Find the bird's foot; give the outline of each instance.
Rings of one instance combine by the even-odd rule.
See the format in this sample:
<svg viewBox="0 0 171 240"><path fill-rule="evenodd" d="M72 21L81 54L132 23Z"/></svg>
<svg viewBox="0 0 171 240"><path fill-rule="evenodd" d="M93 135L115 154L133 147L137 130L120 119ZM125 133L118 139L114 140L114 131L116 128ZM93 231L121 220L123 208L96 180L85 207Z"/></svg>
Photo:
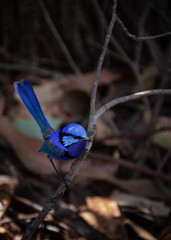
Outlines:
<svg viewBox="0 0 171 240"><path fill-rule="evenodd" d="M69 189L69 184L67 184L71 182L71 181L67 179L62 177L56 167L54 163L52 158L48 155L48 159L49 159L53 167L60 182L64 184L67 189Z"/></svg>

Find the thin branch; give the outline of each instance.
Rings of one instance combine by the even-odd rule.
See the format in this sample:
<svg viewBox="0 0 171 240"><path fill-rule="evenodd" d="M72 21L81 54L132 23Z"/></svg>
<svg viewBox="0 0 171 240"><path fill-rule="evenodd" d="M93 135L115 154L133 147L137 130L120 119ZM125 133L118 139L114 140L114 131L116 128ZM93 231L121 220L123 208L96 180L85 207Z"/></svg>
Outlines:
<svg viewBox="0 0 171 240"><path fill-rule="evenodd" d="M140 62L142 51L143 43L144 42L140 41L135 45L135 59L133 62L129 57L129 61L131 61L131 65L130 65L134 75L137 81L140 88L140 91L144 91L145 89L140 72ZM138 35L142 35L144 32L144 27L147 17L149 14L151 7L152 3L150 2L148 2L145 6L144 10L140 19L138 26ZM147 97L142 100L144 101L145 109L149 116L151 116L151 112L150 105Z"/></svg>
<svg viewBox="0 0 171 240"><path fill-rule="evenodd" d="M163 37L170 35L171 35L171 34L170 30L169 32L162 33L157 35L151 36L139 36L139 37L135 35L130 33L127 28L118 16L117 15L117 19L116 19L118 23L121 27L127 36L136 41L141 41L146 40L155 39Z"/></svg>
<svg viewBox="0 0 171 240"><path fill-rule="evenodd" d="M34 220L27 228L22 239L23 240L27 240L31 239L33 235L37 229L39 225L43 220L49 211L53 208L56 203L57 199L61 198L65 191L66 191L66 187L62 182L56 191L43 208L40 212L39 214Z"/></svg>
<svg viewBox="0 0 171 240"><path fill-rule="evenodd" d="M108 24L103 13L103 11L102 11L100 6L97 0L93 0L93 2L92 2L94 5L96 11L98 15L98 16L99 23L102 27L104 24L105 30L107 33L108 25ZM115 133L119 134L120 132L120 131L116 124L115 125L115 121L110 119L107 113L106 113L103 115L103 119L107 124L110 128L113 133ZM124 146L130 154L131 153L133 152L133 149L130 143L125 139L123 139L122 142ZM98 98L98 95L96 98L96 108L100 107L101 106L100 102ZM111 37L110 41L112 41L113 37L113 35L111 35ZM99 48L102 49L102 46ZM108 53L108 50L107 51Z"/></svg>
<svg viewBox="0 0 171 240"><path fill-rule="evenodd" d="M94 81L92 94L90 106L90 116L94 114L95 110L95 104L97 88L99 77L101 70L105 55L107 51L108 46L112 33L113 28L116 18L116 13L117 1L115 0L113 0L113 4L112 17L107 33L101 54L99 60L96 72L95 79Z"/></svg>
<svg viewBox="0 0 171 240"><path fill-rule="evenodd" d="M73 162L70 168L70 170L66 175L66 179L65 177L66 182L62 182L59 186L56 191L43 208L39 214L34 220L28 227L25 232L23 237L22 240L30 240L40 224L51 209L53 208L57 201L58 200L61 198L70 185L75 176L77 172L84 160L87 156L88 155L88 151L85 151L82 155ZM92 142L91 142L88 143L90 149L91 148Z"/></svg>
<svg viewBox="0 0 171 240"><path fill-rule="evenodd" d="M140 88L140 91L144 91L145 90L144 87L139 70L139 66L138 59L136 59L137 61L135 62L129 57L121 45L115 38L112 34L111 39L111 44L113 44L117 52L120 53L122 58L130 67ZM101 21L101 24L104 24L106 29L107 27L107 22L103 12L99 5L98 1L94 0L94 3L99 15L99 21ZM142 30L144 24L143 24L148 14L148 11L151 4L147 4L146 7L145 12L141 18L141 23L139 27ZM151 115L151 112L149 103L147 98L146 98L144 99L143 99L146 110L149 114L147 115ZM139 43L140 45L142 44L140 43ZM139 55L140 57L140 54Z"/></svg>
<svg viewBox="0 0 171 240"><path fill-rule="evenodd" d="M165 90L167 89L156 89L152 90L144 91L133 94L126 96L114 99L104 105L98 109L95 115L94 120L97 121L97 120L104 112L108 110L112 107L117 106L115 105L126 103L126 102L136 100L142 98L146 96L159 95L170 95L171 93L171 89Z"/></svg>

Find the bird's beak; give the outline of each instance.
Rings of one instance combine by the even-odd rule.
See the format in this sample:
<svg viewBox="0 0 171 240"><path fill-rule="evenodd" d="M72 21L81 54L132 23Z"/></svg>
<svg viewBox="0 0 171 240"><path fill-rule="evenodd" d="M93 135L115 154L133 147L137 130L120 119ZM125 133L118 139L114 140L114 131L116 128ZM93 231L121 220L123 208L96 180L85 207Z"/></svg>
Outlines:
<svg viewBox="0 0 171 240"><path fill-rule="evenodd" d="M87 137L86 137L82 140L86 141L90 141L91 140Z"/></svg>

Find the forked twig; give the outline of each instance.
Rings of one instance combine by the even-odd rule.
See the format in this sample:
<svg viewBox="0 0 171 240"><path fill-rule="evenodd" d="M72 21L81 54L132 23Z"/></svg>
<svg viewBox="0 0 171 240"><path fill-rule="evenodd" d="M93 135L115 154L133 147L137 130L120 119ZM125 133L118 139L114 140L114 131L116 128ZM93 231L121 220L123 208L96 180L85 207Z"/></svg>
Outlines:
<svg viewBox="0 0 171 240"><path fill-rule="evenodd" d="M116 106L116 105L124 103L130 101L136 100L147 96L156 95L170 95L171 93L171 89L156 89L152 90L144 91L133 94L126 96L114 99L104 105L98 109L95 115L95 121L106 111L112 107Z"/></svg>
<svg viewBox="0 0 171 240"><path fill-rule="evenodd" d="M133 34L130 33L127 28L118 16L117 17L117 21L119 25L120 25L122 29L125 33L127 36L136 41L142 41L146 40L155 39L163 37L170 35L171 35L171 32L170 31L168 32L163 33L151 36L137 36Z"/></svg>
<svg viewBox="0 0 171 240"><path fill-rule="evenodd" d="M108 30L107 34L105 38L105 40L99 60L97 68L93 85L92 93L91 97L90 110L90 118L95 112L95 107L96 95L98 83L99 78L102 67L103 62L107 51L108 46L112 33L113 28L116 18L116 13L117 1L115 0L113 0L114 4L113 5L112 16Z"/></svg>

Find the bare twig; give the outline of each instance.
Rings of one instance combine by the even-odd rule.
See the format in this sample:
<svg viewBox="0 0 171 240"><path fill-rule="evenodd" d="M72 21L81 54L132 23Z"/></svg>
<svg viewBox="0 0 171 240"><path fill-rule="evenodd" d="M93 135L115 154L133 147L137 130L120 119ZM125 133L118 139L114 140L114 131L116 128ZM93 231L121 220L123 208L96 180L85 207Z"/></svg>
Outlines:
<svg viewBox="0 0 171 240"><path fill-rule="evenodd" d="M152 3L150 0L145 6L142 12L142 15L141 15L139 23L137 28L138 36L140 36L144 34L144 31L145 23L149 14L152 4ZM142 51L143 43L142 41L138 41L136 44L135 53L135 61L138 66L137 67L139 70L139 65L141 57ZM142 87L141 90L144 90Z"/></svg>
<svg viewBox="0 0 171 240"><path fill-rule="evenodd" d="M133 64L134 74L136 78L139 85L141 91L144 91L145 89L144 83L142 79L142 77L140 71L140 62L142 53L143 43L142 41L138 41L135 45L135 58ZM144 32L145 23L150 11L152 3L150 0L145 6L142 12L138 26L138 31L137 29L138 35L139 36L140 36L145 33ZM149 115L151 120L151 110L149 102L147 97L145 99L144 97L144 102L146 114L146 116Z"/></svg>
<svg viewBox="0 0 171 240"><path fill-rule="evenodd" d="M142 98L146 96L157 95L170 95L171 93L171 89L166 90L164 89L153 89L155 90L151 90L140 92L126 96L115 99L107 103L98 109L95 115L95 121L106 111L112 107L116 106L116 105L124 103L130 101L136 100Z"/></svg>
<svg viewBox="0 0 171 240"><path fill-rule="evenodd" d="M97 68L94 82L93 87L91 99L90 108L90 115L93 115L95 111L95 104L96 96L98 81L102 66L104 59L108 46L112 33L113 28L116 18L116 13L117 1L115 0L113 0L114 4L113 5L112 17L108 30L103 47L99 60Z"/></svg>
<svg viewBox="0 0 171 240"><path fill-rule="evenodd" d="M145 90L144 86L139 69L139 65L138 58L136 58L136 61L132 60L127 54L124 49L121 45L115 38L114 36L111 36L111 45L112 43L118 53L120 53L120 58L126 62L130 67L132 71L139 86L140 91L144 91ZM103 12L100 7L98 3L98 1L94 0L94 3L99 15L99 18L107 28L107 22ZM147 98L144 98L143 101L149 116L151 115L150 106ZM147 16L148 12L149 11L144 11L143 15L141 19L141 30L142 30L144 22ZM149 10L150 4L147 4L146 9ZM139 50L141 51L141 47ZM127 142L126 145L128 145ZM139 55L140 57L140 52ZM140 33L141 35L141 32ZM141 43L140 44L141 46Z"/></svg>
<svg viewBox="0 0 171 240"><path fill-rule="evenodd" d="M135 36L135 35L130 33L127 28L118 16L117 17L117 21L118 23L121 27L127 36L136 41L141 41L146 40L155 39L163 37L170 35L171 35L171 32L170 31L168 32L163 33L152 36Z"/></svg>
<svg viewBox="0 0 171 240"><path fill-rule="evenodd" d="M106 30L108 26L108 25L102 10L101 9L97 0L93 0L93 2L91 3L93 3L96 10L98 14L98 18L100 25L104 26ZM108 116L106 112L103 116L103 120L107 123L113 133L115 133L119 134L120 132L120 131L116 124L114 120L111 121L111 120ZM125 147L129 153L132 153L133 151L133 149L130 143L126 139L122 139L122 142ZM99 107L99 101L97 102L98 99L96 97L96 107ZM113 37L111 34L111 42L113 38ZM100 46L100 50L102 47L103 46Z"/></svg>

